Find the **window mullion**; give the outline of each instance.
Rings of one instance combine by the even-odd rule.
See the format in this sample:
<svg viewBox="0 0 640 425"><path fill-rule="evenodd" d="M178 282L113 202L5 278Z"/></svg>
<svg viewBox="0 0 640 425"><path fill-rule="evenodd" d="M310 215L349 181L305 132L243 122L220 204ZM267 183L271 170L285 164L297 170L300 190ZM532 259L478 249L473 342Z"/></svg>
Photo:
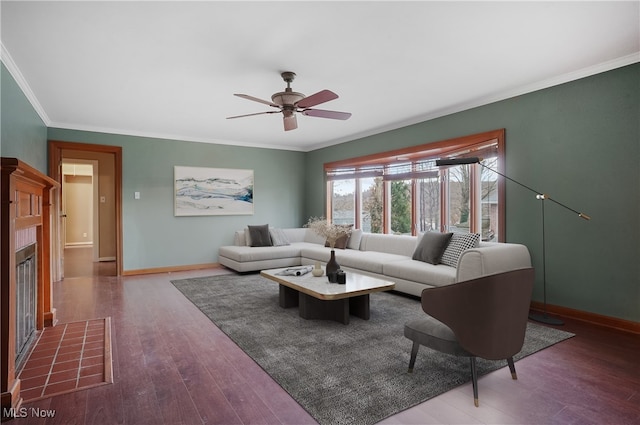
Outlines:
<svg viewBox="0 0 640 425"><path fill-rule="evenodd" d="M390 201L391 195L391 181L384 181L383 186L383 233L390 233L391 225L391 205Z"/></svg>
<svg viewBox="0 0 640 425"><path fill-rule="evenodd" d="M361 220L362 200L362 190L361 179L357 178L355 181L355 203L354 210L355 208L354 215L355 213L354 222L354 227L358 229L362 228Z"/></svg>
<svg viewBox="0 0 640 425"><path fill-rule="evenodd" d="M480 182L478 173L480 168L479 164L471 164L470 177L469 210L470 208L469 217L470 226L468 230L472 233L481 233L481 224L479 227L480 213L479 208L481 191L479 186Z"/></svg>
<svg viewBox="0 0 640 425"><path fill-rule="evenodd" d="M448 170L445 169L441 171L440 182L440 188L441 186L440 195L441 221L440 230L445 233L448 229L450 224L449 209L449 185Z"/></svg>

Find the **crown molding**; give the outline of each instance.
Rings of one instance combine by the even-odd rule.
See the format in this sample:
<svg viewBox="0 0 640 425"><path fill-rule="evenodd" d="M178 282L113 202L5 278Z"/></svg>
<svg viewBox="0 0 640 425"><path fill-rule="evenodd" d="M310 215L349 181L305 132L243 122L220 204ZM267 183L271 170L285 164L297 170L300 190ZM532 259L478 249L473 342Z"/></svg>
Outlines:
<svg viewBox="0 0 640 425"><path fill-rule="evenodd" d="M24 77L8 51L2 42L0 40L0 59L14 79L30 103L44 123L49 128L51 121L34 93L31 89L27 81Z"/></svg>
<svg viewBox="0 0 640 425"><path fill-rule="evenodd" d="M192 136L159 133L140 131L135 131L103 127L90 126L56 122L52 122L48 127L54 129L80 131L135 137L166 140L180 142L188 142L227 145L242 147L248 147L292 151L305 152L307 149L300 147L294 147L286 145L250 143L232 140L213 139L192 137Z"/></svg>

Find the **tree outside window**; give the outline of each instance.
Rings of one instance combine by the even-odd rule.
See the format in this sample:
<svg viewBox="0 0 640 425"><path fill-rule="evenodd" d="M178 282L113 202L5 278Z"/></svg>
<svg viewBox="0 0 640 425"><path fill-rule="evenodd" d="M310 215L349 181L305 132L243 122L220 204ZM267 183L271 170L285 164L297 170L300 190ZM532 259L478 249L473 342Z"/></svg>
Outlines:
<svg viewBox="0 0 640 425"><path fill-rule="evenodd" d="M391 213L390 222L392 234L411 234L412 215L411 212L411 180L395 180L390 183L391 201Z"/></svg>
<svg viewBox="0 0 640 425"><path fill-rule="evenodd" d="M364 232L377 233L383 233L383 228L384 224L383 219L383 181L380 176L375 178L365 178L361 179L362 195L361 227Z"/></svg>

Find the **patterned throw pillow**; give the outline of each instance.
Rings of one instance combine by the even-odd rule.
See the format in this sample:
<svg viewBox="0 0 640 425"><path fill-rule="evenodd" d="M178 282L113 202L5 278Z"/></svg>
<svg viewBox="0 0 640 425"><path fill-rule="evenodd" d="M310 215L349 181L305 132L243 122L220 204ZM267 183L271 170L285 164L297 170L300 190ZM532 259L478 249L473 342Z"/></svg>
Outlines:
<svg viewBox="0 0 640 425"><path fill-rule="evenodd" d="M441 263L453 267L457 267L458 260L462 253L467 249L478 247L480 239L480 234L476 233L453 233L450 241L442 256Z"/></svg>
<svg viewBox="0 0 640 425"><path fill-rule="evenodd" d="M283 230L279 228L270 228L269 230L273 246L283 246L290 245L290 242L287 237Z"/></svg>

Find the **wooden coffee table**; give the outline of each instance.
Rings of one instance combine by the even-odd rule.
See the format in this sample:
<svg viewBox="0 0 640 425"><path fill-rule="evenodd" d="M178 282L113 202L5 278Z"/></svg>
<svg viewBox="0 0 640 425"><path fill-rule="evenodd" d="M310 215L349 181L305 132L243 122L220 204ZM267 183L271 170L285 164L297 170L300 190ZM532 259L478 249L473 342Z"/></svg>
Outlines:
<svg viewBox="0 0 640 425"><path fill-rule="evenodd" d="M260 271L261 276L279 283L279 304L281 308L299 307L299 316L305 319L318 319L333 320L347 325L351 314L369 321L370 313L369 295L374 292L386 291L394 289L396 283L353 272L346 272L346 284L329 283L326 276L314 277L310 272L302 276L276 275L285 268Z"/></svg>

